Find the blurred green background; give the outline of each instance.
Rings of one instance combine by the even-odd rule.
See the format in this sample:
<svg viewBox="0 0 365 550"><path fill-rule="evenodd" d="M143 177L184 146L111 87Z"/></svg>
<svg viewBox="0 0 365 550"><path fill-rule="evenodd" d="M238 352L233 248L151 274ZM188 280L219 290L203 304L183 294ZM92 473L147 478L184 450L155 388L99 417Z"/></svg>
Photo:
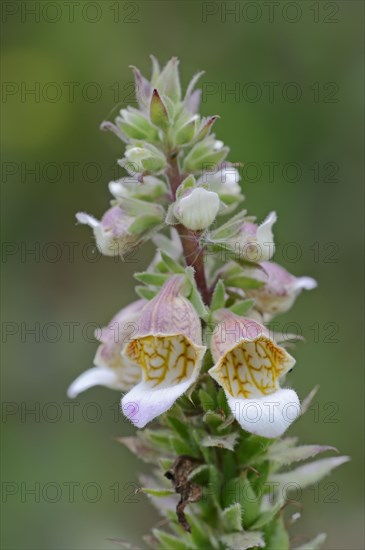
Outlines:
<svg viewBox="0 0 365 550"><path fill-rule="evenodd" d="M276 259L296 275L305 274L319 279L319 289L301 296L293 310L278 319L283 327L288 321L299 324L307 341L295 350L298 365L290 379L302 398L317 384L321 386L310 412L290 430L305 443L332 444L353 459L300 499L301 520L293 527L293 546L322 531L329 533L325 549L363 549L362 527L363 417L362 309L363 81L363 3L355 1L327 2L121 2L108 0L101 2L2 2L2 181L3 279L2 306L3 490L2 549L100 549L119 548L111 539L130 539L138 549L140 539L160 518L144 496L131 497L141 464L114 439L134 431L118 413L119 394L103 388L93 388L72 405L66 398L66 387L80 373L91 366L96 346L92 332L134 297L132 273L146 265L153 251L147 246L127 265L97 255L89 230L75 225L75 211L84 210L99 216L106 210L109 198L107 183L115 177L116 159L122 157L123 145L114 136L97 131L101 121L112 118L119 108L132 102L130 63L150 74L149 53L153 53L163 62L173 55L179 56L184 86L195 71L205 69L203 114L220 114L216 134L231 147L230 160L246 162L243 185L248 210L261 218L274 208L278 214Z"/></svg>

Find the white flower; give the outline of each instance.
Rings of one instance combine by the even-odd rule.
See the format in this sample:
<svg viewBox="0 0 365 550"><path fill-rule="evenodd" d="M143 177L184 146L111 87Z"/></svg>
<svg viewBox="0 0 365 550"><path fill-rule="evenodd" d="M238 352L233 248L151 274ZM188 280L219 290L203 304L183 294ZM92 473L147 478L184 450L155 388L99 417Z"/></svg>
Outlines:
<svg viewBox="0 0 365 550"><path fill-rule="evenodd" d="M195 231L207 229L212 224L216 217L220 207L220 200L218 194L214 192L208 191L202 187L197 187L192 191L188 191L185 196L182 197L177 200L174 206L174 214L179 221L187 228Z"/></svg>
<svg viewBox="0 0 365 550"><path fill-rule="evenodd" d="M285 349L277 345L270 336L268 330L262 325L251 319L240 317L227 310L220 311L222 321L217 326L211 341L211 350L215 364L208 372L224 390L232 413L243 429L251 433L269 438L279 437L300 414L300 403L297 395L294 390L279 388L279 378L286 374L295 365L295 359L287 353Z"/></svg>
<svg viewBox="0 0 365 550"><path fill-rule="evenodd" d="M253 262L258 263L271 258L275 251L275 246L272 228L277 219L276 213L272 211L260 225L249 222L244 222L235 236L229 240L230 245L239 256Z"/></svg>
<svg viewBox="0 0 365 550"><path fill-rule="evenodd" d="M105 212L100 222L94 217L82 212L75 214L79 223L89 225L93 230L97 246L101 253L108 256L114 256L118 255L122 256L130 251L133 246L137 244L139 236L131 234L127 231L135 219L128 215L119 207L115 206Z"/></svg>
<svg viewBox="0 0 365 550"><path fill-rule="evenodd" d="M125 391L129 389L141 379L141 368L136 364L121 356L121 350L125 343L131 339L137 328L137 321L142 309L146 302L145 300L139 300L120 310L118 314L114 316L109 325L96 332L95 336L101 343L97 350L94 360L94 367L81 374L70 386L68 390L68 396L73 399L80 393L93 386L100 385L113 389Z"/></svg>
<svg viewBox="0 0 365 550"><path fill-rule="evenodd" d="M290 273L281 266L273 262L265 261L260 264L264 271L258 269L254 271L253 277L265 283L261 288L247 291L247 295L255 299L256 307L262 312L270 316L288 311L291 307L297 297L303 289L310 290L316 288L317 283L312 277L296 277Z"/></svg>
<svg viewBox="0 0 365 550"><path fill-rule="evenodd" d="M165 283L158 295L149 302L143 310L138 323L138 330L130 342L126 344L122 352L123 356L138 364L142 369L142 381L124 396L121 403L123 412L137 427L142 428L149 422L169 409L173 404L196 380L200 370L203 357L206 349L202 344L202 332L200 320L191 303L181 295L180 291L184 278L180 276L174 276Z"/></svg>

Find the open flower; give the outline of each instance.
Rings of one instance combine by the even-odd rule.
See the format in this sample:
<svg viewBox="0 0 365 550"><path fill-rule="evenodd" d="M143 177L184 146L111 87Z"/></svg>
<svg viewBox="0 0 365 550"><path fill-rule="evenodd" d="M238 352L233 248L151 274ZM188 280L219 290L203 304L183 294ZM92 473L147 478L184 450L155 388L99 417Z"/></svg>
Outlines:
<svg viewBox="0 0 365 550"><path fill-rule="evenodd" d="M130 340L136 331L138 317L147 300L139 300L126 307L116 314L108 325L99 331L97 330L95 336L101 343L98 348L94 360L95 366L81 374L70 386L68 390L68 396L73 399L80 393L93 386L100 385L113 389L127 391L141 379L141 370L139 366L126 358L121 356L121 350L125 343Z"/></svg>
<svg viewBox="0 0 365 550"><path fill-rule="evenodd" d="M132 225L134 218L128 215L117 205L107 210L100 221L92 216L82 212L75 214L79 223L89 225L93 230L97 246L101 253L108 256L114 256L118 255L122 256L130 251L133 246L137 244L139 236L128 232L128 228Z"/></svg>
<svg viewBox="0 0 365 550"><path fill-rule="evenodd" d="M312 277L296 277L279 265L273 262L265 261L260 264L264 271L258 269L253 273L255 278L266 284L258 289L247 290L247 295L255 299L256 308L266 315L267 318L279 313L285 312L289 310L297 297L303 289L310 290L316 288L317 283Z"/></svg>
<svg viewBox="0 0 365 550"><path fill-rule="evenodd" d="M221 320L213 334L211 344L211 349L215 365L209 370L209 374L223 387L232 413L243 429L251 433L270 438L281 436L300 413L300 405L298 397L293 390L280 388L279 379L289 371L295 365L295 359L283 348L277 345L270 336L268 330L261 324L251 319L240 317L227 310L221 310L220 315Z"/></svg>
<svg viewBox="0 0 365 550"><path fill-rule="evenodd" d="M275 249L274 239L272 231L272 227L276 221L277 217L275 212L271 212L260 225L246 221L243 222L236 235L229 241L230 245L239 256L255 263L270 259L274 253Z"/></svg>
<svg viewBox="0 0 365 550"><path fill-rule="evenodd" d="M138 364L142 369L142 381L122 398L122 409L124 413L137 427L142 428L150 421L168 410L178 398L191 386L198 376L206 348L202 344L202 332L200 320L193 306L181 293L181 288L184 280L183 276L173 276L164 285L157 296L150 301L144 308L138 323L138 330L130 342L126 344L122 352L123 356Z"/></svg>

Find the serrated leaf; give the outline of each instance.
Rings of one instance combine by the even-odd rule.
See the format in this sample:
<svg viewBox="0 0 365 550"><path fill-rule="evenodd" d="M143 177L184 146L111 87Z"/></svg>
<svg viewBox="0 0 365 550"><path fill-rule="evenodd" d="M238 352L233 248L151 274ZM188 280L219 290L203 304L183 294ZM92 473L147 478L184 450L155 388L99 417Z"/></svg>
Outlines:
<svg viewBox="0 0 365 550"><path fill-rule="evenodd" d="M226 449L234 452L234 447L237 441L238 437L239 437L237 433L231 433L231 434L219 436L214 436L208 435L202 439L201 444L205 447L217 447Z"/></svg>
<svg viewBox="0 0 365 550"><path fill-rule="evenodd" d="M319 533L315 538L308 542L295 549L296 550L318 550L321 548L327 537L325 533Z"/></svg>
<svg viewBox="0 0 365 550"><path fill-rule="evenodd" d="M241 520L242 514L241 505L238 503L236 503L223 510L222 515L222 519L225 529L230 532L233 531L242 531L242 524Z"/></svg>
<svg viewBox="0 0 365 550"><path fill-rule="evenodd" d="M235 277L231 277L225 280L226 286L230 286L238 288L245 290L250 289L256 289L262 287L265 283L261 281L259 281L255 279L243 276L237 276Z"/></svg>
<svg viewBox="0 0 365 550"><path fill-rule="evenodd" d="M213 294L210 307L211 311L215 311L224 308L225 304L225 289L223 281L220 279L216 285Z"/></svg>
<svg viewBox="0 0 365 550"><path fill-rule="evenodd" d="M184 273L185 275L185 270L183 266L182 266L175 260L164 251L160 250L161 257L168 270L173 273Z"/></svg>
<svg viewBox="0 0 365 550"><path fill-rule="evenodd" d="M242 533L232 533L220 536L220 540L226 545L226 547L231 550L245 550L253 548L263 548L265 544L262 533L257 531L246 531Z"/></svg>
<svg viewBox="0 0 365 550"><path fill-rule="evenodd" d="M134 274L134 278L138 281L148 285L156 286L160 287L161 286L168 280L169 276L170 275L161 274L146 272L139 272L141 273L136 273Z"/></svg>
<svg viewBox="0 0 365 550"><path fill-rule="evenodd" d="M308 459L313 457L320 453L327 451L334 451L338 453L338 450L334 447L330 446L310 445L306 445L295 447L285 448L279 447L277 450L275 443L269 448L267 454L267 458L280 464L281 465L287 465L299 461Z"/></svg>
<svg viewBox="0 0 365 550"><path fill-rule="evenodd" d="M247 312L251 310L255 302L255 300L246 300L237 302L232 306L228 309L237 315L242 316L246 316Z"/></svg>
<svg viewBox="0 0 365 550"><path fill-rule="evenodd" d="M349 461L351 457L345 456L341 456L339 457L334 457L322 459L306 464L288 472L275 474L271 476L270 481L275 483L279 483L280 487L284 489L287 487L297 491L298 485L303 489L320 481L324 477L329 474L332 470Z"/></svg>
<svg viewBox="0 0 365 550"><path fill-rule="evenodd" d="M273 519L278 513L284 504L284 499L280 499L275 502L273 506L261 513L257 520L252 524L251 528L254 529L259 529L265 526L270 522L273 520Z"/></svg>
<svg viewBox="0 0 365 550"><path fill-rule="evenodd" d="M260 507L260 500L254 491L249 480L243 477L239 477L231 480L226 484L224 493L223 494L223 503L226 507L234 503L239 502L241 505L243 512L243 524L245 528L254 523L258 516Z"/></svg>

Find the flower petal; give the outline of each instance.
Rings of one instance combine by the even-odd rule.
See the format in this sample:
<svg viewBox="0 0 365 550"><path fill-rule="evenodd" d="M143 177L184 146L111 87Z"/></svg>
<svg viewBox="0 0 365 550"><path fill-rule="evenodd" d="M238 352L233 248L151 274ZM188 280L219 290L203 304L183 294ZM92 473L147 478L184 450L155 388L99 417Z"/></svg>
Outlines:
<svg viewBox="0 0 365 550"><path fill-rule="evenodd" d="M79 223L88 225L93 228L99 226L100 222L94 217L84 212L80 212L76 214L76 218Z"/></svg>
<svg viewBox="0 0 365 550"><path fill-rule="evenodd" d="M235 418L243 429L253 434L269 438L275 438L280 436L287 430L290 425L300 414L300 401L295 391L291 389L280 389L273 393L259 398L244 399L232 397L226 392L228 404Z"/></svg>
<svg viewBox="0 0 365 550"><path fill-rule="evenodd" d="M94 386L101 385L113 389L124 389L122 388L116 372L108 368L94 367L82 373L79 377L74 380L67 390L67 394L69 398L74 398L82 392Z"/></svg>
<svg viewBox="0 0 365 550"><path fill-rule="evenodd" d="M259 261L268 260L272 257L275 251L275 246L273 234L272 227L277 220L276 212L271 212L267 217L262 224L258 226L256 235L257 241L261 248L261 257Z"/></svg>
<svg viewBox="0 0 365 550"><path fill-rule="evenodd" d="M195 344L182 334L167 336L149 336L135 340L126 346L123 354L139 364L143 370L143 380L128 393L122 400L122 411L137 427L142 428L150 421L159 415L167 411L180 396L193 384L199 373L206 348Z"/></svg>
<svg viewBox="0 0 365 550"><path fill-rule="evenodd" d="M173 386L158 388L151 388L150 384L143 381L138 384L122 398L121 403L122 412L136 427L141 428L158 416L169 410L174 403L193 383L197 379L198 371L197 369L190 378Z"/></svg>

